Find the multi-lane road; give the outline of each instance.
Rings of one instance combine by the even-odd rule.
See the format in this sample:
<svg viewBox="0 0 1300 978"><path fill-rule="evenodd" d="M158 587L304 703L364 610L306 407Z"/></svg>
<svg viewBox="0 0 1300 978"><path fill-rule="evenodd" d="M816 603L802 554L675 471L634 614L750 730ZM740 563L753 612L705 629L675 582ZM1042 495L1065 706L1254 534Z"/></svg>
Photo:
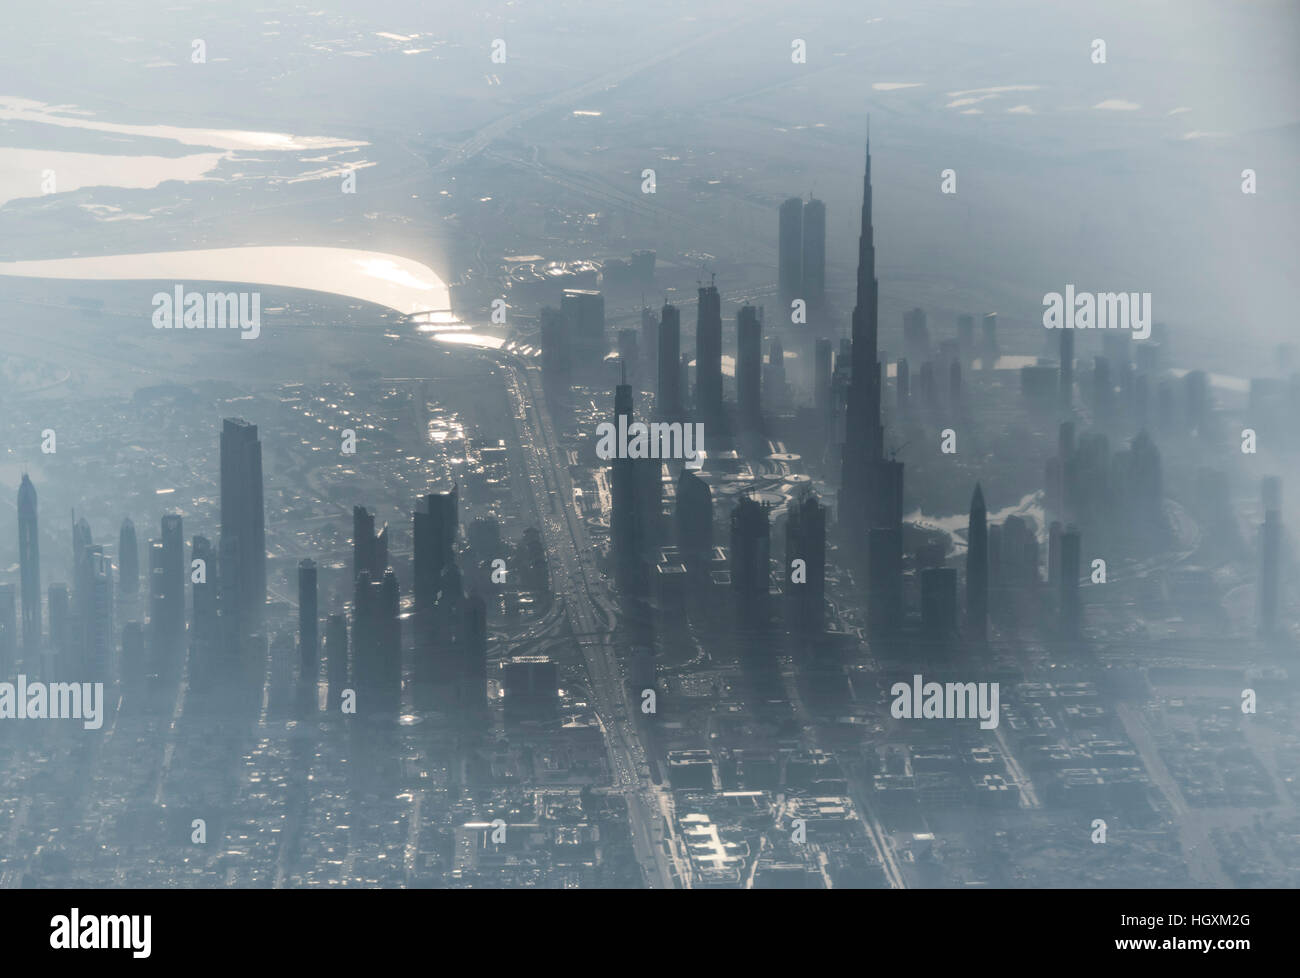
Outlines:
<svg viewBox="0 0 1300 978"><path fill-rule="evenodd" d="M611 640L617 613L602 574L596 566L595 553L584 523L570 502L574 488L543 402L538 369L506 354L506 365L512 371L507 387L514 404L521 445L550 564L552 589L564 603L571 629L584 657L595 709L609 753L613 783L626 801L633 845L650 887L671 888L686 881L671 846L664 843L672 832L651 777L650 760L636 730L635 707L629 698L619 657Z"/></svg>

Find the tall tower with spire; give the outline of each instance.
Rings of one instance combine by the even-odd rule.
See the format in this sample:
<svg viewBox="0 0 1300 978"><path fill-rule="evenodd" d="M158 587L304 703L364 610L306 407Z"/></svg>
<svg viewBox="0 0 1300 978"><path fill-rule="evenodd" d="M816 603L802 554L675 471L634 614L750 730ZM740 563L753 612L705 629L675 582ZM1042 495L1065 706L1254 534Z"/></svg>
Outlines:
<svg viewBox="0 0 1300 978"><path fill-rule="evenodd" d="M867 565L868 535L873 529L901 530L903 464L884 457L884 431L881 413L882 373L878 357L878 284L875 274L875 255L872 213L871 160L868 134L865 169L855 305L852 316L851 374L847 394L838 513L842 543L854 565L864 570Z"/></svg>

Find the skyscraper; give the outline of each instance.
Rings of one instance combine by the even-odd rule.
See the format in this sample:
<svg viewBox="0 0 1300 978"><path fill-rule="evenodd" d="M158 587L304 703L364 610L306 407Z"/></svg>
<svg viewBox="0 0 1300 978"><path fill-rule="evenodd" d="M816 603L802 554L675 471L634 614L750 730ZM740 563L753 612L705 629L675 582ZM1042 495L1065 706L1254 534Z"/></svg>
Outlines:
<svg viewBox="0 0 1300 978"><path fill-rule="evenodd" d="M315 562L309 558L301 560L298 568L299 650L301 682L310 683L315 682L318 665L318 618L317 595L317 568Z"/></svg>
<svg viewBox="0 0 1300 978"><path fill-rule="evenodd" d="M487 656L488 637L486 619L486 602L476 590L466 598L463 607L463 625L461 629L461 640L463 659L461 678L460 704L464 710L476 712L482 710L486 702Z"/></svg>
<svg viewBox="0 0 1300 978"><path fill-rule="evenodd" d="M1060 555L1061 565L1059 569L1060 615L1063 634L1068 638L1073 638L1078 635L1081 623L1081 613L1079 583L1081 552L1081 541L1080 532L1070 524L1060 536Z"/></svg>
<svg viewBox="0 0 1300 978"><path fill-rule="evenodd" d="M868 630L875 635L889 634L901 626L904 616L902 530L901 525L872 527L868 532L867 548L868 554L867 580L868 586Z"/></svg>
<svg viewBox="0 0 1300 978"><path fill-rule="evenodd" d="M330 708L336 708L343 689L348 683L348 630L346 617L341 613L328 616L325 640L326 667L328 686L328 704Z"/></svg>
<svg viewBox="0 0 1300 978"><path fill-rule="evenodd" d="M552 307L543 307L540 312L540 338L542 353L542 366L544 378L549 385L568 385L572 366L572 344L565 319L558 310Z"/></svg>
<svg viewBox="0 0 1300 978"><path fill-rule="evenodd" d="M683 467L676 489L676 524L678 549L689 571L700 571L706 567L712 551L713 531L712 493L707 483L692 471Z"/></svg>
<svg viewBox="0 0 1300 978"><path fill-rule="evenodd" d="M825 290L825 261L826 215L825 204L817 199L811 199L803 206L802 221L802 293L810 312L816 312L824 306Z"/></svg>
<svg viewBox="0 0 1300 978"><path fill-rule="evenodd" d="M90 546L86 555L88 588L84 607L86 611L86 678L91 681L103 681L109 679L113 641L112 594L111 562L104 554L102 546Z"/></svg>
<svg viewBox="0 0 1300 978"><path fill-rule="evenodd" d="M615 457L611 465L611 488L612 502L611 525L611 546L615 567L615 580L619 589L629 593L639 587L639 558L641 547L639 531L638 484L636 466L631 458ZM621 383L616 387L614 425L631 427L633 419L633 394L624 372Z"/></svg>
<svg viewBox="0 0 1300 978"><path fill-rule="evenodd" d="M562 294L560 312L565 322L565 330L574 358L579 364L588 366L599 363L607 351L605 336L605 304L603 294L598 291L574 289L565 289Z"/></svg>
<svg viewBox="0 0 1300 978"><path fill-rule="evenodd" d="M953 567L924 568L920 573L922 626L925 632L933 638L941 639L953 636L957 627L957 572Z"/></svg>
<svg viewBox="0 0 1300 978"><path fill-rule="evenodd" d="M191 572L191 597L192 605L190 639L192 654L190 669L190 684L197 687L205 686L212 678L210 670L214 667L214 657L220 646L219 591L219 572L216 553L211 542L204 536L194 536L191 547L192 567L195 561L200 562L201 574Z"/></svg>
<svg viewBox="0 0 1300 978"><path fill-rule="evenodd" d="M790 630L807 635L820 633L825 626L825 579L826 511L816 494L810 492L800 500L791 502L788 509L785 531L785 558L782 574L785 582L787 623Z"/></svg>
<svg viewBox="0 0 1300 978"><path fill-rule="evenodd" d="M841 539L850 561L861 570L866 562L867 531L878 528L901 531L903 464L884 458L884 430L881 418L881 371L878 347L878 285L876 281L869 141L867 147L857 275L856 302L852 316L851 369L845 409L844 443L838 505ZM886 592L902 590L891 583ZM882 560L880 567L893 564Z"/></svg>
<svg viewBox="0 0 1300 978"><path fill-rule="evenodd" d="M746 496L741 496L731 514L729 567L738 623L742 630L765 629L769 622L770 530L768 506Z"/></svg>
<svg viewBox="0 0 1300 978"><path fill-rule="evenodd" d="M119 582L118 593L124 597L134 597L139 592L139 556L136 532L133 522L129 517L125 517L120 527L118 553Z"/></svg>
<svg viewBox="0 0 1300 978"><path fill-rule="evenodd" d="M800 198L795 197L785 200L779 209L778 260L779 290L783 306L788 310L790 301L797 298L804 298L802 291L803 203Z"/></svg>
<svg viewBox="0 0 1300 978"><path fill-rule="evenodd" d="M643 306L641 310L640 337L640 348L645 351L645 356L648 362L652 357L657 358L658 344L658 320L654 312L651 308Z"/></svg>
<svg viewBox="0 0 1300 978"><path fill-rule="evenodd" d="M989 370L993 368L999 353L999 349L997 337L997 312L985 313L982 320L983 342L983 349L981 353L983 369Z"/></svg>
<svg viewBox="0 0 1300 978"><path fill-rule="evenodd" d="M226 418L223 423L221 443L221 547L237 550L237 567L226 568L224 552L222 558L223 588L226 575L232 574L230 593L238 593L238 619L242 635L260 629L267 594L266 553L263 488L262 453L257 427L240 418Z"/></svg>
<svg viewBox="0 0 1300 978"><path fill-rule="evenodd" d="M977 484L972 497L968 525L968 541L966 561L966 615L968 636L974 641L984 641L987 636L988 599L989 595L989 549L986 508L981 486Z"/></svg>
<svg viewBox="0 0 1300 978"><path fill-rule="evenodd" d="M683 413L681 393L680 346L680 312L675 306L666 304L662 307L658 333L658 381L656 403L656 416L670 420L680 420Z"/></svg>
<svg viewBox="0 0 1300 978"><path fill-rule="evenodd" d="M737 347L736 374L739 430L743 433L752 434L760 433L762 429L761 386L762 361L761 348L761 327L755 307L747 305L740 309L737 319Z"/></svg>
<svg viewBox="0 0 1300 978"><path fill-rule="evenodd" d="M723 415L723 390L721 366L722 340L722 325L720 295L715 285L699 288L698 295L698 314L696 334L696 365L695 418L705 424L706 434L721 423Z"/></svg>
<svg viewBox="0 0 1300 978"><path fill-rule="evenodd" d="M163 635L168 646L169 663L173 668L179 665L184 644L185 622L185 572L183 526L182 516L176 514L165 514L161 521L162 565L163 575L162 583L161 606Z"/></svg>
<svg viewBox="0 0 1300 978"><path fill-rule="evenodd" d="M458 514L458 486L454 486L449 492L427 494L423 501L423 509L418 502L413 517L414 574L413 594L417 610L431 608L436 599L443 568L455 560L455 546L459 531Z"/></svg>
<svg viewBox="0 0 1300 978"><path fill-rule="evenodd" d="M33 655L39 651L41 640L41 598L37 496L35 489L28 475L24 472L18 494L18 537L21 592L22 642L25 652Z"/></svg>
<svg viewBox="0 0 1300 978"><path fill-rule="evenodd" d="M831 430L832 395L831 388L833 365L833 345L830 339L820 338L815 341L814 358L813 402L817 421L817 435L819 447L824 450Z"/></svg>
<svg viewBox="0 0 1300 978"><path fill-rule="evenodd" d="M386 523L377 535L375 531L375 517L364 506L353 506L353 580L363 571L369 572L373 581L379 581L388 566L387 549L387 527Z"/></svg>

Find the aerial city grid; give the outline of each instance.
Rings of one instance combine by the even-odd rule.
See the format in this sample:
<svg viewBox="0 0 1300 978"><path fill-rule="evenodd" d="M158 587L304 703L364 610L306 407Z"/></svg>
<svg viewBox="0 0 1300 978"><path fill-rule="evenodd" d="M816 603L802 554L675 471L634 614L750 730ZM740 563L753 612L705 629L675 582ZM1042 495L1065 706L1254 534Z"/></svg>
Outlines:
<svg viewBox="0 0 1300 978"><path fill-rule="evenodd" d="M390 1L263 5L58 4L19 15L0 70L0 475L9 516L0 521L0 888L1021 889L1293 888L1300 884L1300 440L1300 343L1294 338L1298 10L1289 4L1085 5L918 3L490 4L478 9Z"/></svg>

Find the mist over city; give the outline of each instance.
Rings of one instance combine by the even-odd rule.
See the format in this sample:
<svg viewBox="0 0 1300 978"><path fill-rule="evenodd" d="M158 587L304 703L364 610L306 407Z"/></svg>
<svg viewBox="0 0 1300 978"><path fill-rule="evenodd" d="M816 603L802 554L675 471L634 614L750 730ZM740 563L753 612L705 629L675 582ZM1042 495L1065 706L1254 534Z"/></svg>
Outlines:
<svg viewBox="0 0 1300 978"><path fill-rule="evenodd" d="M0 889L81 891L36 943L149 954L160 924L115 933L85 906L88 891L237 889L950 890L975 914L974 890L1267 890L1300 886L1300 334L1297 325L1300 7L1284 2L561 2L65 2L8 10L0 48L0 620ZM1248 925L1189 925L1167 898L1106 903L1098 937L1188 940L1250 937ZM854 898L855 912L893 912L884 892Z"/></svg>

